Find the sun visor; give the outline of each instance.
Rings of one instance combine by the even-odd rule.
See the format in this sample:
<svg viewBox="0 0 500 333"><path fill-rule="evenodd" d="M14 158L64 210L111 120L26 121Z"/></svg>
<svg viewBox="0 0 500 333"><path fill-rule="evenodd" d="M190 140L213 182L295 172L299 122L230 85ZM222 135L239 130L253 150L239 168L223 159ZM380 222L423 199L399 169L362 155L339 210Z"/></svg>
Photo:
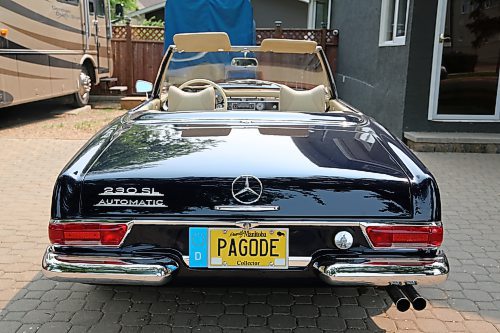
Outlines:
<svg viewBox="0 0 500 333"><path fill-rule="evenodd" d="M229 37L227 33L223 32L207 32L205 33L190 33L176 34L173 38L176 48L181 51L188 52L208 52L231 51L231 45Z"/></svg>
<svg viewBox="0 0 500 333"><path fill-rule="evenodd" d="M298 40L282 39L264 39L261 44L260 48L263 52L286 53L311 54L315 52L317 47L317 43L313 41Z"/></svg>

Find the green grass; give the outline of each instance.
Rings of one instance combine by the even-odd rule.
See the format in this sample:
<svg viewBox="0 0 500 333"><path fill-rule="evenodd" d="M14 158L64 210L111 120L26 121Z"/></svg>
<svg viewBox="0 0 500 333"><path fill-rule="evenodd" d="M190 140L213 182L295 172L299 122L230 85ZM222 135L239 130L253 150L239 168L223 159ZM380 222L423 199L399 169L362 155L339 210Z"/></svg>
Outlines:
<svg viewBox="0 0 500 333"><path fill-rule="evenodd" d="M80 130L84 130L84 131L93 129L98 125L96 121L81 121L83 122L76 123L74 126L75 129Z"/></svg>

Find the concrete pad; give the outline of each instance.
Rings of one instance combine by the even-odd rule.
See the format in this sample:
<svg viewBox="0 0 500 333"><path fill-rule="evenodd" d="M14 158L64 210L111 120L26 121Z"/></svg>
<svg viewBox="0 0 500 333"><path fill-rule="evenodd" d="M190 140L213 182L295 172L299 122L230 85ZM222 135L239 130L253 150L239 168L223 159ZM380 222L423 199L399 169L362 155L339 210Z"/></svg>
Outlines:
<svg viewBox="0 0 500 333"><path fill-rule="evenodd" d="M454 133L436 132L405 132L404 137L408 140L418 143L449 143L472 144L500 144L500 133L472 133L458 132Z"/></svg>
<svg viewBox="0 0 500 333"><path fill-rule="evenodd" d="M84 111L89 111L91 110L91 106L89 105L83 107L74 109L64 107L64 108L57 109L49 113L56 115L68 114L69 115L77 115L80 113Z"/></svg>
<svg viewBox="0 0 500 333"><path fill-rule="evenodd" d="M146 100L146 97L144 96L140 96L138 97L125 97L121 99L121 108L127 110L133 109L134 108L138 106Z"/></svg>
<svg viewBox="0 0 500 333"><path fill-rule="evenodd" d="M66 112L66 114L73 115L77 115L82 112L87 111L91 111L91 107L90 105L86 105L86 106L80 108L74 109L68 112Z"/></svg>

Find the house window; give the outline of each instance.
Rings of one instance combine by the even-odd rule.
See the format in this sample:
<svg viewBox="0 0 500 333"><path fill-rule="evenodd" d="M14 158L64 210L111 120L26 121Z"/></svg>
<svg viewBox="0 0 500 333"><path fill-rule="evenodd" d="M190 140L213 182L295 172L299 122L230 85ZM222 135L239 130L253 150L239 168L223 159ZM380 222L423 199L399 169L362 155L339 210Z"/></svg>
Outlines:
<svg viewBox="0 0 500 333"><path fill-rule="evenodd" d="M104 0L90 0L89 3L89 10L91 14L96 14L96 15L101 17L105 17L105 7Z"/></svg>
<svg viewBox="0 0 500 333"><path fill-rule="evenodd" d="M104 0L97 0L97 15L103 17L105 16L105 7Z"/></svg>
<svg viewBox="0 0 500 333"><path fill-rule="evenodd" d="M406 41L407 27L409 7L409 0L382 0L380 34L379 46L394 46L405 45Z"/></svg>

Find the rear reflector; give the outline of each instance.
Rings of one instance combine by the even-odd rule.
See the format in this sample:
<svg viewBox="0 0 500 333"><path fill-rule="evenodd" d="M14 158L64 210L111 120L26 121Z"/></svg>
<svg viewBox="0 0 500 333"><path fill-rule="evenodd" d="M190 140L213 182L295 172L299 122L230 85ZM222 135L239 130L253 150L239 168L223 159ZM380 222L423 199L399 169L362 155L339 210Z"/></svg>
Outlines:
<svg viewBox="0 0 500 333"><path fill-rule="evenodd" d="M127 224L111 224L89 223L51 223L49 226L49 238L52 244L57 245L97 245L116 246L120 245L127 232L128 228Z"/></svg>
<svg viewBox="0 0 500 333"><path fill-rule="evenodd" d="M402 248L406 247L415 248L435 248L441 246L443 239L443 226L370 226L366 228L366 232L372 244L376 248Z"/></svg>

